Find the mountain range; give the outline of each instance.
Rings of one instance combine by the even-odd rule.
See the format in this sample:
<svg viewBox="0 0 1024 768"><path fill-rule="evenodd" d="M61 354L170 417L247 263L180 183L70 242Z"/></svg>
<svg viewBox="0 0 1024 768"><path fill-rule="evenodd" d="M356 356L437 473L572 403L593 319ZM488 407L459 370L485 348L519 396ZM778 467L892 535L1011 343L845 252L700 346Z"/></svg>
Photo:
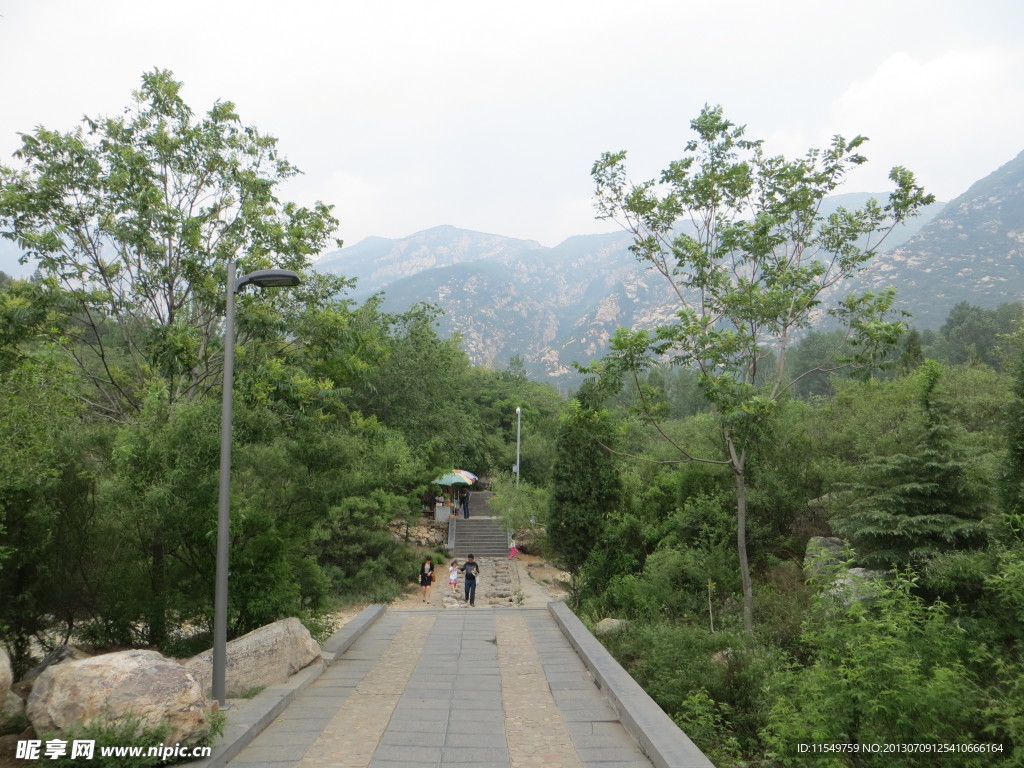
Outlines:
<svg viewBox="0 0 1024 768"><path fill-rule="evenodd" d="M518 354L534 376L557 380L574 378L572 364L600 357L616 327L651 328L670 319L678 305L661 276L644 268L628 250L632 237L626 232L572 237L551 249L529 241L441 226L398 239L371 238L327 255L315 266L319 270L357 278L356 299L382 290L385 310L400 312L417 302L430 302L444 310L439 324L444 335L459 333L469 356L477 364L501 367ZM953 306L963 301L989 308L1024 299L1024 157L1022 153L949 203L934 203L918 217L893 232L866 271L848 285L848 290L897 287L897 308L910 313L910 324L920 329L939 327ZM885 194L840 194L826 201L830 207L856 208L872 196L884 201Z"/></svg>

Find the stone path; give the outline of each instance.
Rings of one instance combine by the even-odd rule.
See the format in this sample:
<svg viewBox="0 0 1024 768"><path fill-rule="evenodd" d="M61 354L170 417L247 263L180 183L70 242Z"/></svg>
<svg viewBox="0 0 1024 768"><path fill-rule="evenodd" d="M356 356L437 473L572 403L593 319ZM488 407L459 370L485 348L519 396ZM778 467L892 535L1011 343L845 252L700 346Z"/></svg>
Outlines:
<svg viewBox="0 0 1024 768"><path fill-rule="evenodd" d="M472 609L389 610L308 688L274 722L229 764L235 768L338 766L342 768L647 768L651 765L619 723L616 716L547 610L530 608L509 611L480 605Z"/></svg>

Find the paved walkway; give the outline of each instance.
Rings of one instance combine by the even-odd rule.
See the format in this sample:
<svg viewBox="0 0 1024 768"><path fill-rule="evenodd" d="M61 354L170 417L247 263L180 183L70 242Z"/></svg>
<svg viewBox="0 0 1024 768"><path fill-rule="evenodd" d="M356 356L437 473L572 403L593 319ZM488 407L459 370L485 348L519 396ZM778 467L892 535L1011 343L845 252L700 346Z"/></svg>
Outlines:
<svg viewBox="0 0 1024 768"><path fill-rule="evenodd" d="M306 690L274 722L229 764L235 768L338 766L343 768L650 768L651 764L640 752L546 609L503 610L480 606L467 610L389 610Z"/></svg>

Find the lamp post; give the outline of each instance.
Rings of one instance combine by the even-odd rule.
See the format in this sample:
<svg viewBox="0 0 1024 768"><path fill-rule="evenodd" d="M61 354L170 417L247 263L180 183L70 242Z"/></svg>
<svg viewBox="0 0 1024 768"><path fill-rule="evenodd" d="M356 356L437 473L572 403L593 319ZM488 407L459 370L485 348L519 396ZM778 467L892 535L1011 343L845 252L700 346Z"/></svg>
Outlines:
<svg viewBox="0 0 1024 768"><path fill-rule="evenodd" d="M280 269L260 270L244 275L236 280L236 262L230 261L227 265L226 313L224 347L224 371L222 407L218 515L216 559L212 686L212 693L223 709L226 697L226 648L230 515L230 486L233 392L233 368L235 325L235 295L249 284L264 287L283 287L299 285L301 281L297 273Z"/></svg>
<svg viewBox="0 0 1024 768"><path fill-rule="evenodd" d="M521 432L521 407L516 407L517 421L517 436L516 459L515 467L516 483L517 489L519 485L520 473L520 454Z"/></svg>

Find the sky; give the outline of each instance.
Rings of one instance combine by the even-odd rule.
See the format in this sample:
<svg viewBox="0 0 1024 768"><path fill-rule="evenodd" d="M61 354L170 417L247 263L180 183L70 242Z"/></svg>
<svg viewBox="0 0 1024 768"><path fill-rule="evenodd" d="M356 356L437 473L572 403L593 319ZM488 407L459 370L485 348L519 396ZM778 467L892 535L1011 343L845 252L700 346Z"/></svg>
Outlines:
<svg viewBox="0 0 1024 768"><path fill-rule="evenodd" d="M556 245L569 236L615 230L615 224L594 219L590 167L603 151L628 150L632 178L649 179L683 153L691 121L705 104L721 104L728 119L747 126L748 137L764 139L769 152L795 157L837 135L866 135L869 163L852 174L844 191L885 192L890 167L904 164L941 200L949 200L1024 150L1024 9L1019 0L717 0L518 0L512 3L483 0L177 0L173 3L111 0L0 0L0 163L13 164L19 133L41 125L66 132L85 116L115 115L128 105L143 72L162 67L184 82L183 96L197 114L219 100L234 102L243 122L278 138L282 153L305 173L284 186L281 197L308 206L318 199L334 205L341 237L350 245L370 236L397 238L442 224Z"/></svg>

